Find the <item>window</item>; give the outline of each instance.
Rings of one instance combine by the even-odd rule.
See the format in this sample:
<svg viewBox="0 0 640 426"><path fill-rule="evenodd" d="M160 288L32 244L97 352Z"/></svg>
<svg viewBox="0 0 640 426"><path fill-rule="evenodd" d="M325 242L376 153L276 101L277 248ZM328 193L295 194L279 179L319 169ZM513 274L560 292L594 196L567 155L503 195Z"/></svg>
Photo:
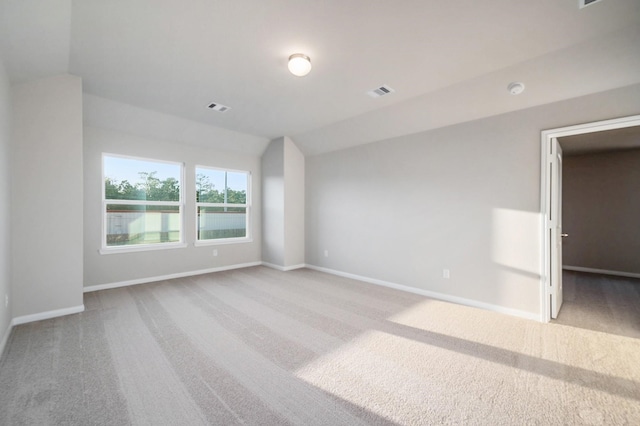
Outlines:
<svg viewBox="0 0 640 426"><path fill-rule="evenodd" d="M103 240L102 247L108 251L118 251L136 249L165 248L183 246L182 221L183 198L182 194L183 166L179 163L103 154Z"/></svg>
<svg viewBox="0 0 640 426"><path fill-rule="evenodd" d="M250 173L241 171L233 171L197 166L196 173L197 242L216 242L214 243L250 241L249 229L250 205Z"/></svg>

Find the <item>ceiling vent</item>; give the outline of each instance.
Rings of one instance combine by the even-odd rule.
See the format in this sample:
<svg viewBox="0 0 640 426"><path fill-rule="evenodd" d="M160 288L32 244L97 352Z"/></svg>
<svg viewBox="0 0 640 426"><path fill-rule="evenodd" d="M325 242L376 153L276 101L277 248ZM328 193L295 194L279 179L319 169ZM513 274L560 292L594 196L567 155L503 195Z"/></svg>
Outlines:
<svg viewBox="0 0 640 426"><path fill-rule="evenodd" d="M370 97L377 98L394 92L396 91L387 85L383 85L379 87L366 92Z"/></svg>
<svg viewBox="0 0 640 426"><path fill-rule="evenodd" d="M220 104L212 103L209 106L208 104L208 108L219 112L225 112L231 109L230 107Z"/></svg>
<svg viewBox="0 0 640 426"><path fill-rule="evenodd" d="M579 0L579 7L580 9L588 6L601 1L603 0Z"/></svg>

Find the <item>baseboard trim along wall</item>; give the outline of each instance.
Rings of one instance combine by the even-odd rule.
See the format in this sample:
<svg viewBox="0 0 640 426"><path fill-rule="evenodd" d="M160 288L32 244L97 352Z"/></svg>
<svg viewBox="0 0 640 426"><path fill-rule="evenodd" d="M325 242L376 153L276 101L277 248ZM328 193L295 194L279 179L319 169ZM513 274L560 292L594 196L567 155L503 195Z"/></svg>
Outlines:
<svg viewBox="0 0 640 426"><path fill-rule="evenodd" d="M102 290L129 286L134 285L173 279L224 271L229 270L238 269L262 265L261 261L248 263L231 265L206 269L158 276L149 277L132 280L96 285L84 287L84 293Z"/></svg>
<svg viewBox="0 0 640 426"><path fill-rule="evenodd" d="M307 268L335 275L353 279L369 283L420 295L439 300L496 312L539 322L540 318L539 313L533 313L478 301L426 290L416 288L394 283L344 272L307 264Z"/></svg>
<svg viewBox="0 0 640 426"><path fill-rule="evenodd" d="M592 273L617 276L635 278L640 278L640 274L635 273L607 270L598 269L581 267L573 266L564 266L563 264L563 269L572 271Z"/></svg>
<svg viewBox="0 0 640 426"><path fill-rule="evenodd" d="M306 264L302 264L290 266L285 267L266 262L262 262L263 267L264 266L284 272L307 267L307 265Z"/></svg>
<svg viewBox="0 0 640 426"><path fill-rule="evenodd" d="M83 312L85 308L83 304L78 306L42 312L40 313L22 316L13 318L12 325L19 325L32 322L49 319L62 316Z"/></svg>

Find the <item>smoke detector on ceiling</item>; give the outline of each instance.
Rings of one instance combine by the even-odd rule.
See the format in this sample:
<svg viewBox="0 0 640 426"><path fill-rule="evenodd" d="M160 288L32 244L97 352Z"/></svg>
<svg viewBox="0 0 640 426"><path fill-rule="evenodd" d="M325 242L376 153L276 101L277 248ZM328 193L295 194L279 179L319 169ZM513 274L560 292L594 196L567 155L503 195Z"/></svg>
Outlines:
<svg viewBox="0 0 640 426"><path fill-rule="evenodd" d="M374 98L377 98L394 92L396 91L387 85L383 85L379 87L366 92L366 94Z"/></svg>
<svg viewBox="0 0 640 426"><path fill-rule="evenodd" d="M508 85L508 90L511 95L518 95L522 93L524 91L525 87L523 83L519 82L513 82Z"/></svg>
<svg viewBox="0 0 640 426"><path fill-rule="evenodd" d="M588 6L601 1L603 0L579 0L579 8L581 9Z"/></svg>
<svg viewBox="0 0 640 426"><path fill-rule="evenodd" d="M230 107L217 103L210 103L212 104L208 105L208 108L219 112L225 112L231 109Z"/></svg>

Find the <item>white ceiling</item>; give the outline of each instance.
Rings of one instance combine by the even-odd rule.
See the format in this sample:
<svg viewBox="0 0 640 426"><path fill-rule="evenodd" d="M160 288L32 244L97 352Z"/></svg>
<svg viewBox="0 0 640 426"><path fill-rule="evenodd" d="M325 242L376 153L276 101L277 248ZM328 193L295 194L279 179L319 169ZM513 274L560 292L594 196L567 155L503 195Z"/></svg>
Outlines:
<svg viewBox="0 0 640 426"><path fill-rule="evenodd" d="M13 81L19 82L67 71L83 78L84 91L95 96L257 137L256 141L289 135L306 154L316 154L636 83L640 83L640 0L605 0L580 10L577 0L489 0L482 2L470 0L427 1L421 0L181 0L0 0L0 36L4 62ZM299 51L310 56L314 67L308 77L296 78L287 72L286 57ZM397 92L375 100L364 93L382 84L392 86ZM523 95L509 96L506 86L517 79L528 86ZM205 107L213 101L232 107L228 113L216 113Z"/></svg>

